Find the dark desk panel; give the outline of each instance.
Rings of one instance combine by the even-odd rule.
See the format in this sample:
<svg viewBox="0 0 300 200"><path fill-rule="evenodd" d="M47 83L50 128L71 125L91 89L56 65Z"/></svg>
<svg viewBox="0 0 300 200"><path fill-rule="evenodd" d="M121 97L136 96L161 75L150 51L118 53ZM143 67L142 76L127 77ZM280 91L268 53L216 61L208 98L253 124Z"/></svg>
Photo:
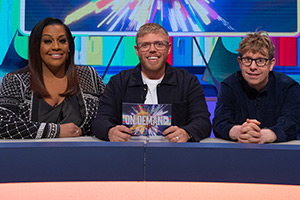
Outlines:
<svg viewBox="0 0 300 200"><path fill-rule="evenodd" d="M265 145L253 144L219 143L205 143L183 144L161 143L148 143L146 147L146 160L145 179L148 181L190 181L213 182L231 182L254 183L289 184L300 185L300 145L289 145L269 144Z"/></svg>
<svg viewBox="0 0 300 200"><path fill-rule="evenodd" d="M55 181L116 181L140 181L144 180L144 143L119 143L97 142L40 142L10 143L0 143L0 182L26 182Z"/></svg>
<svg viewBox="0 0 300 200"><path fill-rule="evenodd" d="M300 145L286 144L269 144L265 145L226 143L183 143L179 144L160 142L152 142L145 144L141 142L112 143L89 139L92 141L62 141L50 140L46 142L39 140L36 142L27 141L21 142L14 140L13 142L5 141L0 142L0 182L29 182L52 181L186 181L221 182L266 183L300 185Z"/></svg>

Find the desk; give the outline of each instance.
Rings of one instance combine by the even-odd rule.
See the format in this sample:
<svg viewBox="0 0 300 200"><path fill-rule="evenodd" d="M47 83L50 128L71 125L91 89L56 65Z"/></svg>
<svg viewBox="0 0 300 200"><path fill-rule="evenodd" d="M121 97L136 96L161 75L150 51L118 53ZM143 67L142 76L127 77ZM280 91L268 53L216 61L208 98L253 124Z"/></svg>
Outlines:
<svg viewBox="0 0 300 200"><path fill-rule="evenodd" d="M46 142L41 140L37 142L28 141L24 142L0 142L0 182L30 182L53 181L93 181L100 180L104 181L108 180L129 181L140 181L144 180L144 143L114 143L90 141L81 142L75 141L70 142L62 141L51 141Z"/></svg>
<svg viewBox="0 0 300 200"><path fill-rule="evenodd" d="M298 140L280 144L239 144L214 138L209 138L197 143L172 143L164 142L163 138L152 139L147 141L143 138L135 138L136 142L117 143L101 141L93 137L82 137L78 138L54 139L24 140L0 140L0 182L22 182L53 181L182 181L215 182L259 183L300 185L300 147Z"/></svg>
<svg viewBox="0 0 300 200"><path fill-rule="evenodd" d="M300 145L286 145L274 144L270 145L252 144L220 143L178 144L166 143L168 144L152 143L148 143L146 149L146 162L145 179L149 181L189 181L212 182L231 182L254 183L292 184L300 185Z"/></svg>

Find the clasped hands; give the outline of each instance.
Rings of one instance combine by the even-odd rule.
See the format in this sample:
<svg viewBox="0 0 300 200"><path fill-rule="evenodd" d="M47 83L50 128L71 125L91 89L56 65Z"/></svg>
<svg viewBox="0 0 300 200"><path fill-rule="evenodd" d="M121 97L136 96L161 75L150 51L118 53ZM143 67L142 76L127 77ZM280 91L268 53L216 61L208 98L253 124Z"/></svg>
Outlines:
<svg viewBox="0 0 300 200"><path fill-rule="evenodd" d="M229 135L233 140L237 140L240 143L259 143L257 144L269 143L274 142L277 138L276 134L271 130L266 128L262 129L258 126L261 124L258 120L254 119L248 119L241 125L236 125L232 127L229 133Z"/></svg>
<svg viewBox="0 0 300 200"><path fill-rule="evenodd" d="M117 126L110 128L108 133L108 137L110 141L115 142L123 142L128 141L133 133L131 129L123 125L117 125ZM162 133L169 142L187 142L190 138L189 134L183 129L176 126L170 126L170 127L163 131L163 133Z"/></svg>

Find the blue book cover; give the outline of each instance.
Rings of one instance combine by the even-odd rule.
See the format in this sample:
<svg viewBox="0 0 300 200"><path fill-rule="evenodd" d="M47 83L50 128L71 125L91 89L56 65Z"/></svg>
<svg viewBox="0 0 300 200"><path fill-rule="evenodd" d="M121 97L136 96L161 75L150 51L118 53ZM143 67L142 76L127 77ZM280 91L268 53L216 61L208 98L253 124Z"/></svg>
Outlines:
<svg viewBox="0 0 300 200"><path fill-rule="evenodd" d="M123 124L133 130L133 135L152 136L160 136L165 129L171 126L171 112L172 108L171 104L147 104L127 103L123 103L122 108L122 118Z"/></svg>

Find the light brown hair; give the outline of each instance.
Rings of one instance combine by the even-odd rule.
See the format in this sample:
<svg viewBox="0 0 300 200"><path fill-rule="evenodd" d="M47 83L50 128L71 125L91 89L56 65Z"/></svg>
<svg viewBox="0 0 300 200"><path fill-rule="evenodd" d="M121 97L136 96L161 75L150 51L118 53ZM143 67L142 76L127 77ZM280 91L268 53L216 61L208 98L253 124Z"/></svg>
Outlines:
<svg viewBox="0 0 300 200"><path fill-rule="evenodd" d="M266 31L258 31L260 32L251 33L247 34L245 38L243 38L239 45L239 48L236 50L239 54L241 58L245 53L250 52L254 54L256 53L259 53L265 56L268 56L269 59L272 59L274 57L275 53L275 47L268 34ZM267 53L266 51L267 49Z"/></svg>

